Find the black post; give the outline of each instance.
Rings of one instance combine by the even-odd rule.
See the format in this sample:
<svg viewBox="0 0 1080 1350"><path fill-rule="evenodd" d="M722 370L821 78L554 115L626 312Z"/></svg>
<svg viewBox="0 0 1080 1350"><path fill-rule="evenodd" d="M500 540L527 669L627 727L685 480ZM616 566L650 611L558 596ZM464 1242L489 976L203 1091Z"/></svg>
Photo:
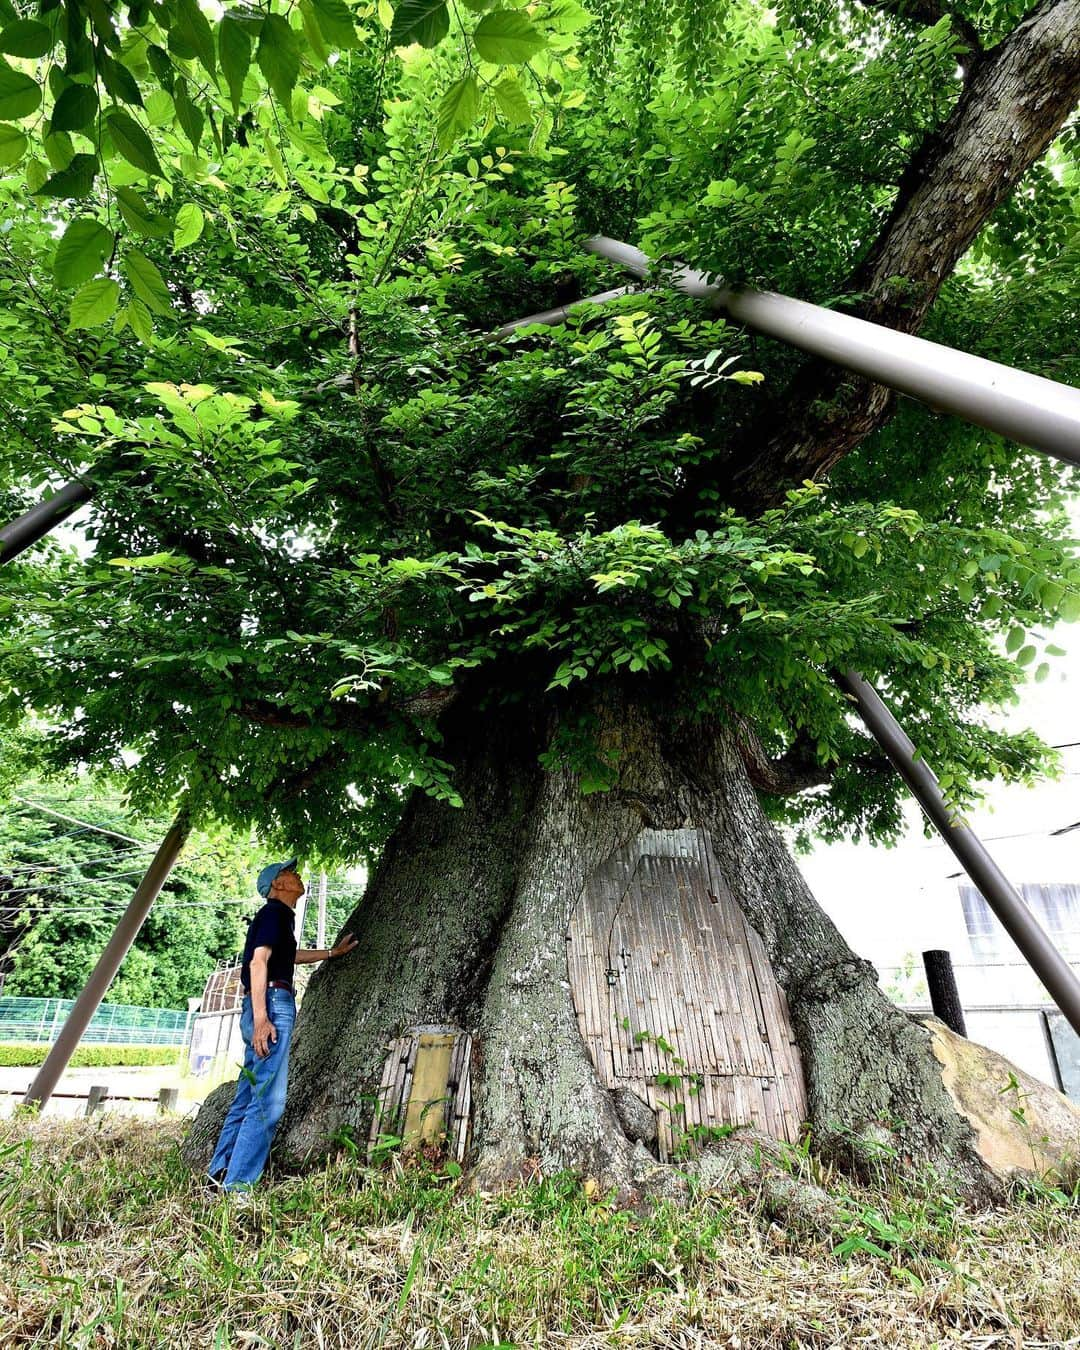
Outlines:
<svg viewBox="0 0 1080 1350"><path fill-rule="evenodd" d="M75 479L0 530L0 564L6 563L47 534L93 496L93 486L81 479Z"/></svg>
<svg viewBox="0 0 1080 1350"><path fill-rule="evenodd" d="M964 1015L950 954L947 950L927 950L922 954L933 1011L936 1016L957 1034L966 1038L967 1033Z"/></svg>

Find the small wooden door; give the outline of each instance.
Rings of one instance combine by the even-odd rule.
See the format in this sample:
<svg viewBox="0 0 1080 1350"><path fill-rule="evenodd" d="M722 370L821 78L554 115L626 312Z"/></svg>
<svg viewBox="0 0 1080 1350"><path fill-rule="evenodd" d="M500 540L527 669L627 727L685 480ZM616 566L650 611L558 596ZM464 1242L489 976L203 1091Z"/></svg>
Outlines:
<svg viewBox="0 0 1080 1350"><path fill-rule="evenodd" d="M774 1137L795 1140L806 1111L803 1075L784 996L773 976L764 948L721 878L705 834L699 830L645 831L590 878L568 926L567 943L570 983L579 1026L601 1081L609 1088L630 1087L656 1111L661 1157L671 1157L682 1140L700 1137L702 1126L750 1125Z"/></svg>

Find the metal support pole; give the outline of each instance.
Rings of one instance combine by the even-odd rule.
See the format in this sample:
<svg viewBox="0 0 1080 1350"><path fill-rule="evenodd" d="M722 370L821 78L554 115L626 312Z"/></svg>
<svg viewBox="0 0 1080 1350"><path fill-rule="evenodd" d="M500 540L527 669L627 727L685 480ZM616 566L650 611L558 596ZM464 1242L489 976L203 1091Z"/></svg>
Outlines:
<svg viewBox="0 0 1080 1350"><path fill-rule="evenodd" d="M77 478L0 530L0 564L7 562L43 537L93 496L93 488L89 483Z"/></svg>
<svg viewBox="0 0 1080 1350"><path fill-rule="evenodd" d="M671 271L671 282L686 294L706 299L717 309L752 328L921 401L937 411L948 412L1073 465L1080 465L1080 390L873 323L774 293L732 289L710 281L705 273L680 266ZM587 241L586 249L619 265L642 279L653 273L653 261L637 247L599 235ZM544 316L535 316L531 322L545 322Z"/></svg>
<svg viewBox="0 0 1080 1350"><path fill-rule="evenodd" d="M841 687L853 698L865 723L946 842L1071 1025L1080 1035L1080 980L1031 913L1021 897L970 829L953 814L931 769L917 754L915 746L872 686L858 672L851 670L836 677Z"/></svg>
<svg viewBox="0 0 1080 1350"><path fill-rule="evenodd" d="M950 953L946 950L925 950L922 955L932 1007L935 1015L959 1036L967 1037L967 1029Z"/></svg>
<svg viewBox="0 0 1080 1350"><path fill-rule="evenodd" d="M76 1000L56 1040L26 1093L24 1103L45 1106L141 927L183 847L190 829L186 811L181 810L162 843L80 994Z"/></svg>

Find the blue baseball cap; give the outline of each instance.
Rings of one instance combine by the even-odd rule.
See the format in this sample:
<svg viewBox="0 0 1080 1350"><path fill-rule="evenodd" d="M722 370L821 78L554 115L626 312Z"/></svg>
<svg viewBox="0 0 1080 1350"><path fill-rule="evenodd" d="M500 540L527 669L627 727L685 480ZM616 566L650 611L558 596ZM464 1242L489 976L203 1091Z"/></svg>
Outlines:
<svg viewBox="0 0 1080 1350"><path fill-rule="evenodd" d="M272 863L264 867L259 873L256 884L257 891L265 898L269 898L271 887L278 876L281 872L295 870L298 859L295 858L289 861Z"/></svg>

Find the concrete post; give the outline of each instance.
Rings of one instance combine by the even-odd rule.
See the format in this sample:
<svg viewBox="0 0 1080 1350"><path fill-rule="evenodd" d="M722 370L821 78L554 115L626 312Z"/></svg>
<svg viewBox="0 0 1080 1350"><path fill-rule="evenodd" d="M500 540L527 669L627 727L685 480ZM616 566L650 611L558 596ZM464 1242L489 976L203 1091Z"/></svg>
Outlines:
<svg viewBox="0 0 1080 1350"><path fill-rule="evenodd" d="M102 1108L109 1095L109 1086L95 1085L89 1088L85 1113L85 1117L89 1118Z"/></svg>

